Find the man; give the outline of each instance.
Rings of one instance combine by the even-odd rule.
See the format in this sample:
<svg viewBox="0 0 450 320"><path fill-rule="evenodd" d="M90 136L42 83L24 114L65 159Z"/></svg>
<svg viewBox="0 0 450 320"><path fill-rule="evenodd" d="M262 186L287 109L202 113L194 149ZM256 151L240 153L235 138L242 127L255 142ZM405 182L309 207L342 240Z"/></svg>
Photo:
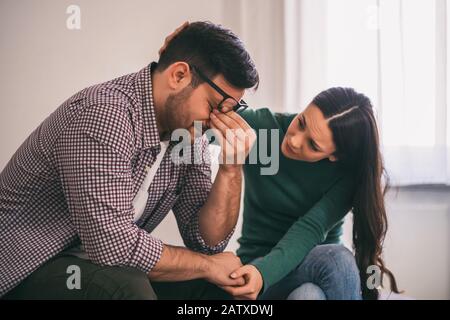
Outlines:
<svg viewBox="0 0 450 320"><path fill-rule="evenodd" d="M10 299L44 298L73 299L91 298L122 299L189 298L222 297L216 286L241 285L245 279L232 279L229 274L242 264L234 254L223 252L233 232L238 216L241 188L241 163L221 164L213 185L210 176L210 165L206 162L190 164L173 163L171 155L175 142L165 143L176 129L186 129L193 133L193 121L201 121L204 127L213 126L223 139L222 153L225 158L234 157L239 151L247 154L255 138L245 121L234 111L246 106L241 99L246 89L257 86L259 81L255 66L240 40L230 31L211 23L197 22L186 27L168 44L158 61L138 72L85 89L68 99L33 132L16 152L0 175L0 296ZM170 246L151 236L151 232L172 208L186 248ZM193 140L207 157L207 140ZM227 129L242 129L240 136L226 137ZM213 113L227 112L227 120L218 122ZM240 140L245 141L244 150L238 150Z"/></svg>

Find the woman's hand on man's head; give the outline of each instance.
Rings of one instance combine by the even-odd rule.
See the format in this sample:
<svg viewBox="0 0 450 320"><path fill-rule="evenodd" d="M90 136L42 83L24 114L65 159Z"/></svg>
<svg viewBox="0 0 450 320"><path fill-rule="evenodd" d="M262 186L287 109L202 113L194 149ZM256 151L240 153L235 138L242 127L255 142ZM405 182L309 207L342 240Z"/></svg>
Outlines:
<svg viewBox="0 0 450 320"><path fill-rule="evenodd" d="M158 52L159 56L160 56L172 39L181 31L189 25L189 23L190 22L186 21L179 27L176 30L166 37L163 45L159 50Z"/></svg>

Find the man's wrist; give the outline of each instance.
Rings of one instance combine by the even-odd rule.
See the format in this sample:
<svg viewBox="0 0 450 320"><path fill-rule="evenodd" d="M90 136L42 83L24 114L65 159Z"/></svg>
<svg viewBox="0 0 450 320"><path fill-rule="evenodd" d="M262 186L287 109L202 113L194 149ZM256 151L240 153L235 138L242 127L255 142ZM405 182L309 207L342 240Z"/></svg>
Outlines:
<svg viewBox="0 0 450 320"><path fill-rule="evenodd" d="M200 277L204 279L208 279L211 272L212 267L211 266L211 261L209 258L209 256L201 254L200 264L200 268L199 273L200 271Z"/></svg>
<svg viewBox="0 0 450 320"><path fill-rule="evenodd" d="M242 171L242 165L232 165L222 164L220 165L219 166L219 172L221 172L224 174L233 176L236 175L240 175Z"/></svg>

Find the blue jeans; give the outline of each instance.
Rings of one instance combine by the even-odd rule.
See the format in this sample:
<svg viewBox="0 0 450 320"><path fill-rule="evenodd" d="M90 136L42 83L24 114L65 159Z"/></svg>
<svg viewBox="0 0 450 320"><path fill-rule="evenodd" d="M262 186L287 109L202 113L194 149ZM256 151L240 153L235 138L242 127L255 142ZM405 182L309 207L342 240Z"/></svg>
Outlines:
<svg viewBox="0 0 450 320"><path fill-rule="evenodd" d="M302 262L284 278L267 289L258 299L266 300L356 300L361 300L361 290L359 274L355 259L352 253L342 245L334 244L329 244L325 245L319 245L312 249Z"/></svg>

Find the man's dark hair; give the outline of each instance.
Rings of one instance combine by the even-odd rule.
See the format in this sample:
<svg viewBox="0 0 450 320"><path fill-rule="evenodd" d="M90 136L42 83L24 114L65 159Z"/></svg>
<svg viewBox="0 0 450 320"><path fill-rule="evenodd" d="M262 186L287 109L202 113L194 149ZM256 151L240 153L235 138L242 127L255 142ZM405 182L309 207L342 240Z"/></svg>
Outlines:
<svg viewBox="0 0 450 320"><path fill-rule="evenodd" d="M229 30L209 22L195 22L190 24L171 40L161 55L157 67L156 71L163 71L173 63L181 61L185 62L200 69L207 77L212 78L218 74L222 74L227 82L238 88L257 88L259 83L259 76L253 61L239 38ZM193 71L193 85L194 87L203 82Z"/></svg>

